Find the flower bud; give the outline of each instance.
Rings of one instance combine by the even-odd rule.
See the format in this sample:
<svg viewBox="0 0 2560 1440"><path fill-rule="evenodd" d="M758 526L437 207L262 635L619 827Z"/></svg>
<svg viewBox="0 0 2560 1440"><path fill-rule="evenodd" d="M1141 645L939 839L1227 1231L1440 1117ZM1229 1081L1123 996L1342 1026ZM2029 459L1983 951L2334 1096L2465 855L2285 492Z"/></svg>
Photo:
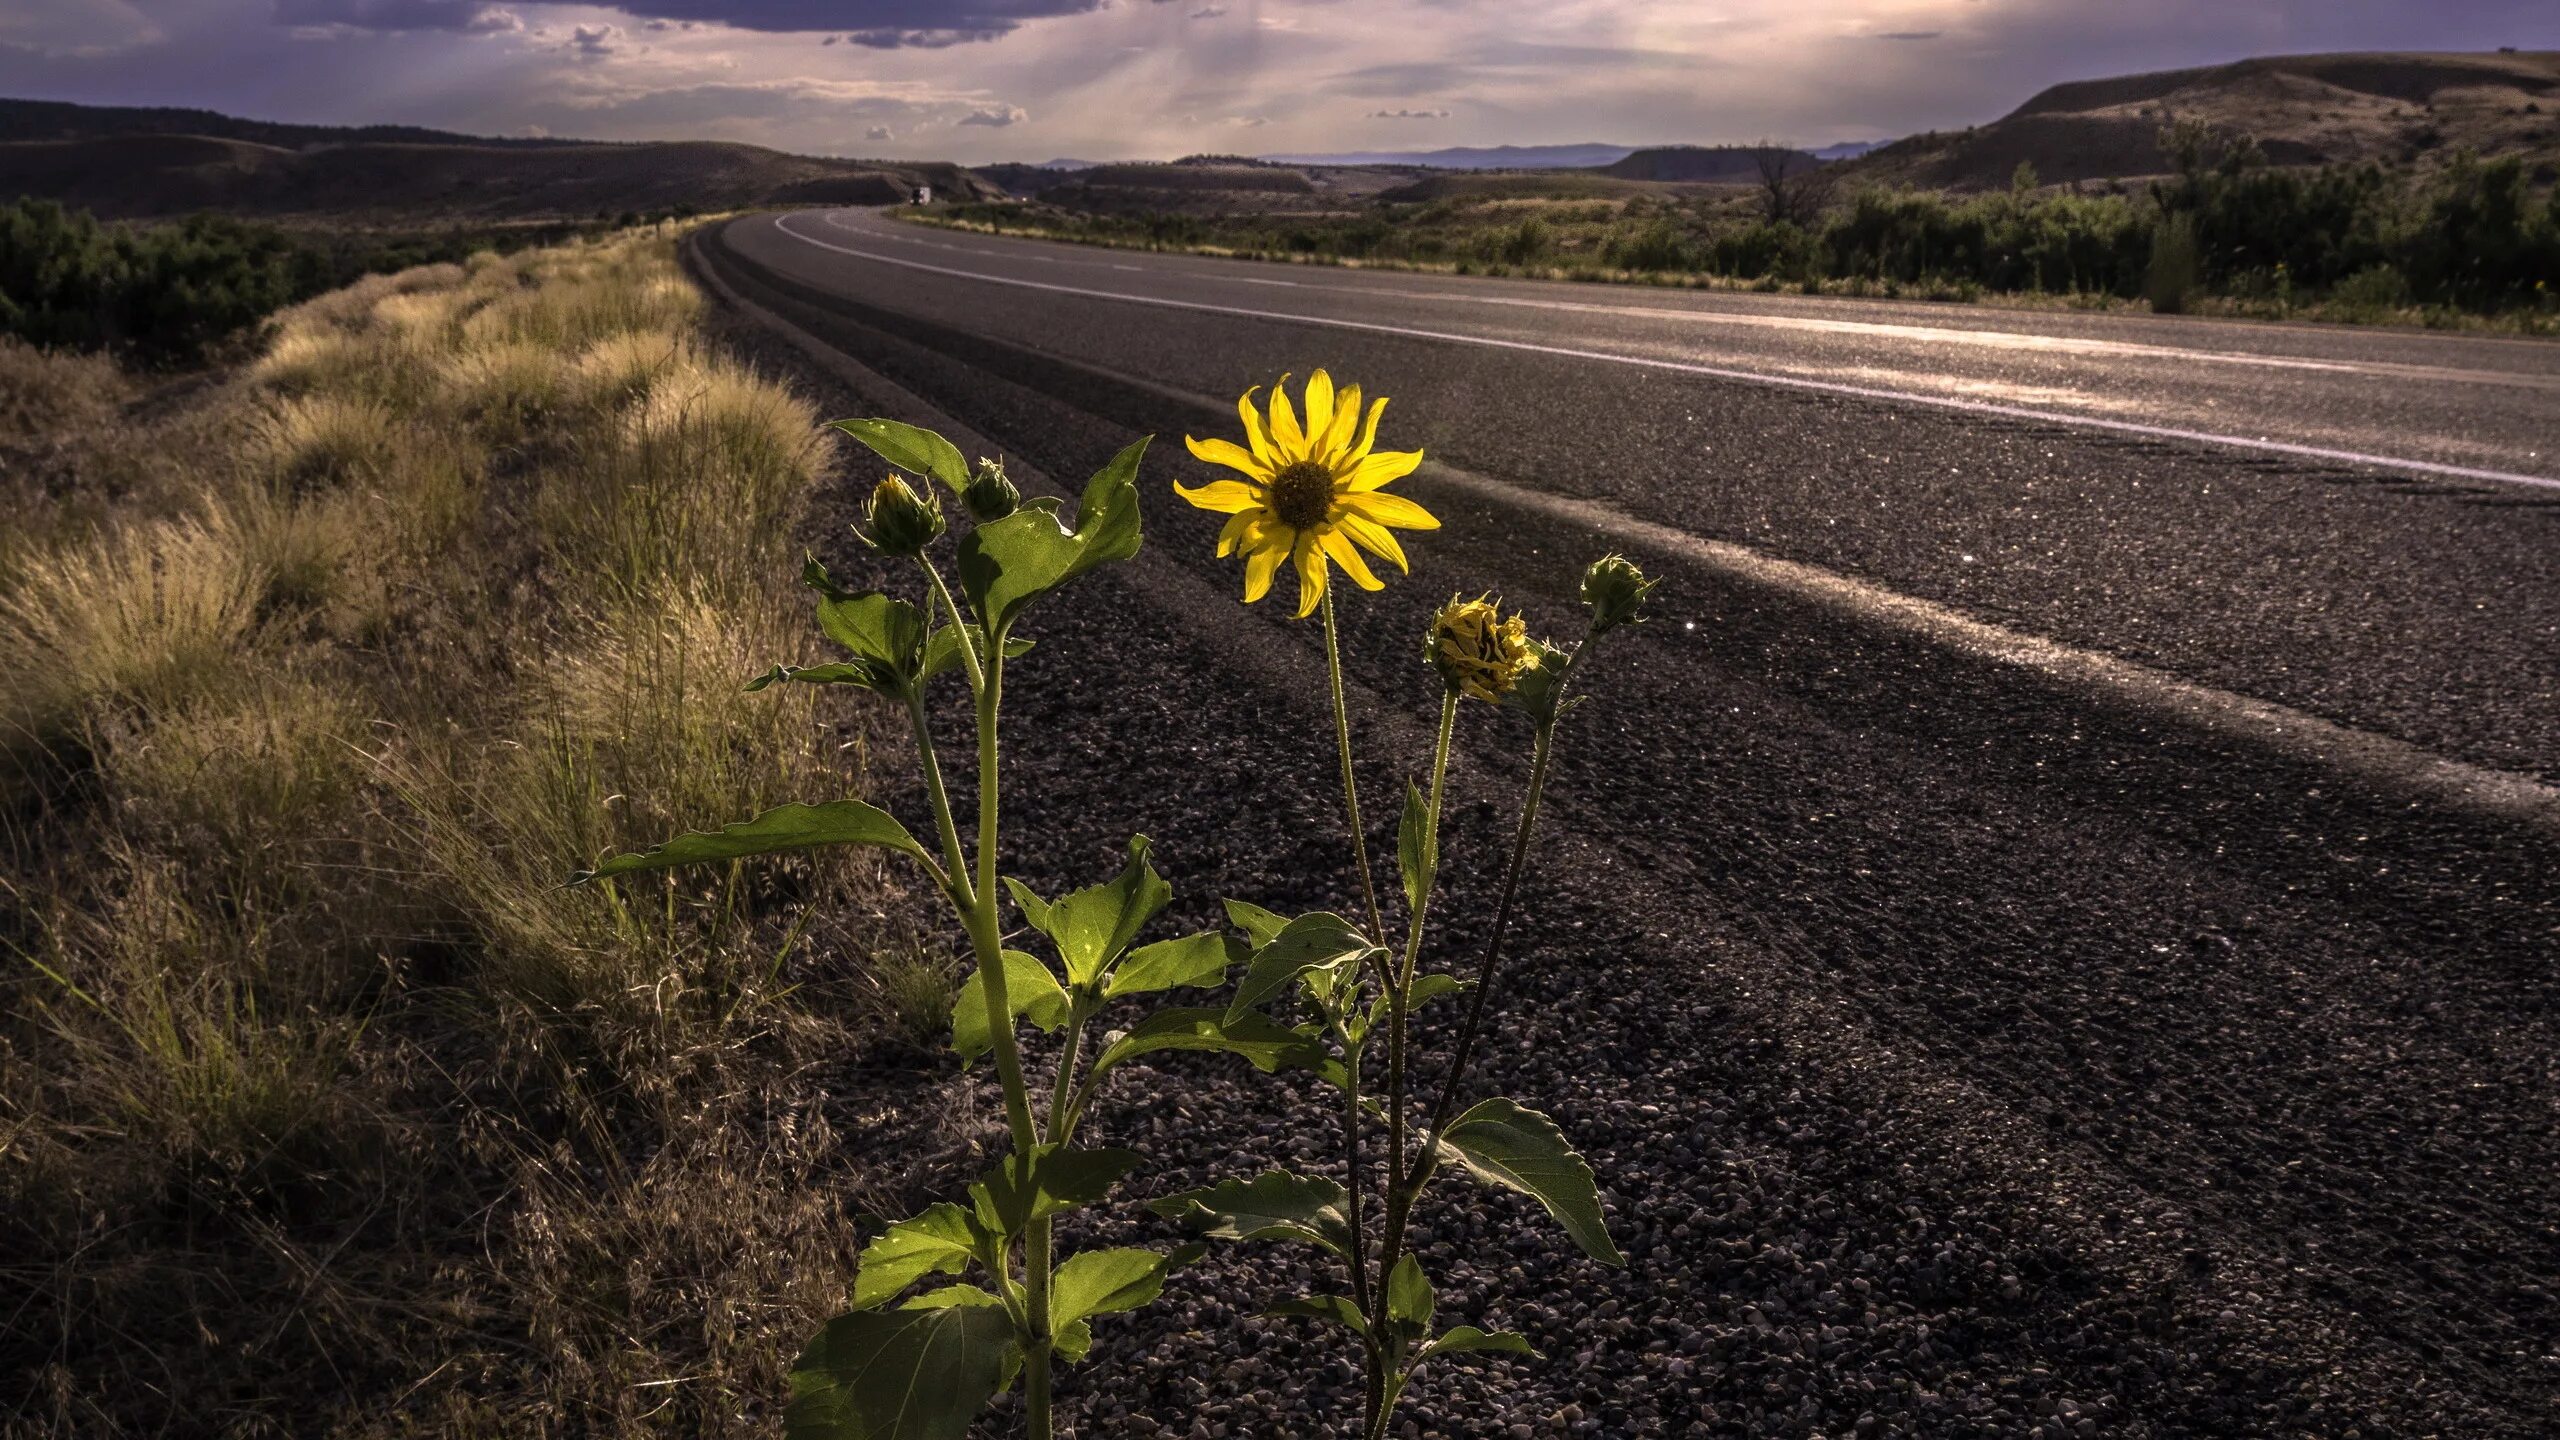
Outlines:
<svg viewBox="0 0 2560 1440"><path fill-rule="evenodd" d="M964 506L975 522L984 523L1004 518L1020 507L1020 491L1005 475L1002 460L980 457L974 474L962 493Z"/></svg>
<svg viewBox="0 0 2560 1440"><path fill-rule="evenodd" d="M1591 564L1581 583L1580 596L1591 612L1592 632L1595 636L1623 624L1639 623L1641 606L1658 581L1647 579L1638 567L1620 555L1610 554Z"/></svg>
<svg viewBox="0 0 2560 1440"><path fill-rule="evenodd" d="M1426 652L1450 689L1481 700L1499 702L1537 662L1525 632L1525 621L1517 615L1504 616L1498 603L1484 597L1467 601L1454 597L1434 615Z"/></svg>
<svg viewBox="0 0 2560 1440"><path fill-rule="evenodd" d="M865 518L867 533L862 537L877 550L893 556L917 556L946 528L938 502L913 490L901 477L891 475L878 482L869 498Z"/></svg>

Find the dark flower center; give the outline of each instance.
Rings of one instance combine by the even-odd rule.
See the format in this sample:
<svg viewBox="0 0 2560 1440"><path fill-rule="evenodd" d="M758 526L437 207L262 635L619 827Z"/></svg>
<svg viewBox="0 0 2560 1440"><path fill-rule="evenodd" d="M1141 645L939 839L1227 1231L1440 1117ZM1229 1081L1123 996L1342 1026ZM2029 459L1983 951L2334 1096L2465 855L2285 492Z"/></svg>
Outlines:
<svg viewBox="0 0 2560 1440"><path fill-rule="evenodd" d="M1333 497L1333 474L1327 466L1312 460L1296 462L1278 471L1268 484L1269 506L1283 524L1297 530L1307 530L1322 524L1328 517Z"/></svg>

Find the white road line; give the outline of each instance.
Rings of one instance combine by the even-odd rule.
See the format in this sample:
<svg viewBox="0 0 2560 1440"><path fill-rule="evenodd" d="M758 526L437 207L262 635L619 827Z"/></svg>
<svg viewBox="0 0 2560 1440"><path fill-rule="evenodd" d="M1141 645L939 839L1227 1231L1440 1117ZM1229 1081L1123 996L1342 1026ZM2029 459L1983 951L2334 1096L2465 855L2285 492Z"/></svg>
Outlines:
<svg viewBox="0 0 2560 1440"><path fill-rule="evenodd" d="M2341 725L2298 709L2191 681L2152 667L1976 619L1963 612L1852 576L1632 516L1604 502L1558 495L1434 463L1416 478L1472 492L1487 500L1685 558L1731 577L1830 607L1870 624L1907 633L1948 648L2050 675L2136 709L2353 773L2376 786L2419 794L2458 810L2560 833L2560 792L2531 777L2457 761L2402 740Z"/></svg>
<svg viewBox="0 0 2560 1440"><path fill-rule="evenodd" d="M1419 301L1619 316L1662 322L1826 334L1930 345L2169 362L2183 362L2560 391L2560 374L2444 366L2403 361L2330 359L2027 332L1610 302L1574 301L1490 293L1481 290L1438 291L1391 284L1347 285L1265 279L1234 273L1241 265L1184 266L1181 278L1229 283L1299 286L1351 298L1380 296ZM877 241L953 249L903 232L917 227L863 217L866 223L847 224L837 211L816 212L831 228ZM1059 263L1033 248L1046 242L1026 240L1010 251L965 246L968 254ZM1080 259L1066 262L1088 268L1139 269L1143 267Z"/></svg>
<svg viewBox="0 0 2560 1440"><path fill-rule="evenodd" d="M1729 367L1508 339L1090 288L952 268L838 244L791 229L786 215L773 221L778 231L813 247L884 264L986 283L1101 300L1429 340L1615 364L1858 399L1929 407L1957 412L2261 452L2331 462L2560 491L2560 479L2273 440L2207 432L1975 400L1766 373Z"/></svg>

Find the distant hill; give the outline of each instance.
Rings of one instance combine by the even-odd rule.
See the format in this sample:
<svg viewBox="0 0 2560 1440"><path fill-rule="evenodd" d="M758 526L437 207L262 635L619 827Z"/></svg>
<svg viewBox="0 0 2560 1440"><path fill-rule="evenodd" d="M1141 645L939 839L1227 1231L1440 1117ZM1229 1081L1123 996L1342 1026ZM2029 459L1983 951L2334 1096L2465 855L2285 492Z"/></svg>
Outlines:
<svg viewBox="0 0 2560 1440"><path fill-rule="evenodd" d="M1820 163L1816 156L1803 151L1761 146L1665 146L1638 150L1600 169L1602 173L1623 179L1672 182L1747 183L1758 180L1763 157L1785 157L1789 172L1811 168Z"/></svg>
<svg viewBox="0 0 2560 1440"><path fill-rule="evenodd" d="M1609 165L1630 155L1636 147L1591 142L1587 143L1531 146L1459 147L1412 151L1370 151L1333 154L1279 155L1264 158L1284 163L1320 165L1377 165L1469 170L1486 169L1593 168Z"/></svg>
<svg viewBox="0 0 2560 1440"><path fill-rule="evenodd" d="M1869 182L1963 189L2004 187L2023 161L2047 184L2153 175L2167 169L2156 138L2172 119L2192 119L2257 138L2268 160L2278 164L2363 163L2431 165L2464 148L2485 155L2522 153L2548 173L2560 162L2560 51L2512 53L2359 53L2255 58L2225 65L2066 83L2048 88L2002 119L1966 130L1908 137L1848 163L1843 174Z"/></svg>
<svg viewBox="0 0 2560 1440"><path fill-rule="evenodd" d="M95 139L139 135L185 135L234 140L287 149L354 143L458 144L508 148L545 148L591 144L596 142L542 138L481 137L414 126L390 125L335 127L249 120L200 109L153 107L104 107L61 102L0 98L0 142Z"/></svg>
<svg viewBox="0 0 2560 1440"><path fill-rule="evenodd" d="M0 197L31 195L52 198L114 218L139 218L211 210L270 216L323 216L406 222L582 216L689 207L706 211L774 205L893 203L922 183L953 199L992 197L996 189L956 164L879 162L808 157L728 142L515 142L446 135L429 141L369 139L379 130L265 125L199 111L128 110L0 101L0 126L45 126L57 137L0 140ZM292 145L165 129L172 116L276 134ZM131 117L140 130L118 129Z"/></svg>

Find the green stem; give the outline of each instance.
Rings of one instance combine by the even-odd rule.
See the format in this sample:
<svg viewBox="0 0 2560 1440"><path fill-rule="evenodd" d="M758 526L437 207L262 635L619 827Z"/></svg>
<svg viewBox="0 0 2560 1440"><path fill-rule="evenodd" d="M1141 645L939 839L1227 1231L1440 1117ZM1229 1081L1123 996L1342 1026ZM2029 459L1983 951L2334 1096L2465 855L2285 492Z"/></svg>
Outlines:
<svg viewBox="0 0 2560 1440"><path fill-rule="evenodd" d="M1004 630L991 627L977 677L979 759L977 781L979 815L974 918L989 1005L989 1022L1016 1152L1028 1164L1040 1145L1004 985L996 879L999 826L1000 764L999 725L1002 693ZM1050 1292L1052 1249L1052 1221L1032 1220L1025 1236L1024 1305L1031 1332L1025 1345L1026 1428L1033 1440L1047 1440L1052 1433L1050 1386L1052 1358ZM949 596L936 575L935 584L948 604ZM965 658L969 653L965 624L962 638Z"/></svg>
<svg viewBox="0 0 2560 1440"><path fill-rule="evenodd" d="M1340 767L1350 837L1374 941L1384 936L1382 913L1375 888L1361 816L1339 649L1337 621L1331 588L1326 590L1320 602L1332 705L1337 734Z"/></svg>
<svg viewBox="0 0 2560 1440"><path fill-rule="evenodd" d="M1384 931L1361 819L1338 638L1338 626L1332 592L1328 588L1320 600L1330 690L1348 827L1356 866L1370 921L1372 944ZM1352 1239L1348 1261L1354 1304L1366 1314L1370 1304L1362 1198L1364 1186L1358 1051L1343 1034L1346 1070L1344 1125L1346 1218ZM1345 1013L1357 1008L1358 997L1355 989Z"/></svg>
<svg viewBox="0 0 2560 1440"><path fill-rule="evenodd" d="M945 871L937 876L964 921L975 906L974 892L930 730L920 687L908 695L908 706L915 743L945 858Z"/></svg>
<svg viewBox="0 0 2560 1440"><path fill-rule="evenodd" d="M958 635L964 667L973 691L983 690L984 674L971 628L936 567L930 559L920 555L917 559L927 575L933 592L949 615Z"/></svg>
<svg viewBox="0 0 2560 1440"><path fill-rule="evenodd" d="M1435 1136L1448 1125L1466 1068L1483 1025L1498 970L1501 951L1525 865L1552 758L1555 726L1552 721L1538 727L1528 788L1497 905L1492 932L1476 978L1470 1008L1434 1110L1429 1133ZM1407 1189L1417 1193L1431 1166L1425 1163L1408 1182Z"/></svg>
<svg viewBox="0 0 2560 1440"><path fill-rule="evenodd" d="M1432 886L1426 883L1413 898L1404 955L1389 987L1390 1145L1387 1210L1381 1242L1379 1274L1390 1274L1400 1256L1412 1198L1407 1192L1407 1037L1410 1009L1409 995L1426 926ZM1436 857L1447 769L1460 691L1445 689L1435 742L1432 773L1425 819L1425 855ZM1370 1317L1383 1334L1384 1315Z"/></svg>
<svg viewBox="0 0 2560 1440"><path fill-rule="evenodd" d="M1346 1258L1354 1306L1365 1315L1369 1313L1371 1292L1368 1280L1365 1239L1361 1226L1362 1158L1359 1048L1351 1044L1344 1032L1345 1096L1343 1116L1346 1165L1346 1217L1352 1239Z"/></svg>

